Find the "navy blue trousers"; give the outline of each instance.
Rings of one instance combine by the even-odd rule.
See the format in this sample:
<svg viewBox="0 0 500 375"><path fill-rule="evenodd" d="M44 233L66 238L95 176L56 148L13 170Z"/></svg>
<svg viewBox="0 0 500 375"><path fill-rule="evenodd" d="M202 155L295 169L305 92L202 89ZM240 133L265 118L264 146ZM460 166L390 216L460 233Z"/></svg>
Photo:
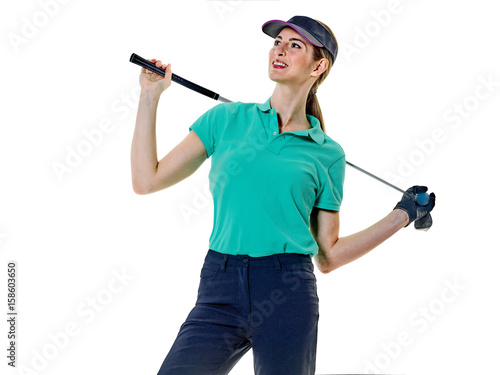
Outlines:
<svg viewBox="0 0 500 375"><path fill-rule="evenodd" d="M319 313L316 281L310 256L298 254L281 254L263 257L251 257L244 255L225 255L209 249L200 276L200 282L196 304L183 324L172 347L159 370L158 375L227 375L243 355L253 349L255 375L313 375L315 371L317 333Z"/></svg>

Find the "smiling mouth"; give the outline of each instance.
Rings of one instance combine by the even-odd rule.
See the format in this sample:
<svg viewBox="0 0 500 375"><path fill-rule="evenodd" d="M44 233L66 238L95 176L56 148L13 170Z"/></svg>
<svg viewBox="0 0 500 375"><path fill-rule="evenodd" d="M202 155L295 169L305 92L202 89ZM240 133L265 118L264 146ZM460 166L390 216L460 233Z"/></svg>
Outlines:
<svg viewBox="0 0 500 375"><path fill-rule="evenodd" d="M272 64L274 68L279 69L283 69L287 67L288 67L288 65L282 62L280 62L274 61Z"/></svg>

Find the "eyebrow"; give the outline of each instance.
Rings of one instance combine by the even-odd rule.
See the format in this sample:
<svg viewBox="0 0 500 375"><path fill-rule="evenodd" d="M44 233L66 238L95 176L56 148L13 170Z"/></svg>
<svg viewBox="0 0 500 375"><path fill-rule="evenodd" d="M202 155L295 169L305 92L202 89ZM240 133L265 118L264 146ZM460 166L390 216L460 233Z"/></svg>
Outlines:
<svg viewBox="0 0 500 375"><path fill-rule="evenodd" d="M307 44L302 40L297 38L289 38L289 41L299 41L305 45ZM282 37L278 35L276 38L276 39L280 38L278 39L283 39Z"/></svg>

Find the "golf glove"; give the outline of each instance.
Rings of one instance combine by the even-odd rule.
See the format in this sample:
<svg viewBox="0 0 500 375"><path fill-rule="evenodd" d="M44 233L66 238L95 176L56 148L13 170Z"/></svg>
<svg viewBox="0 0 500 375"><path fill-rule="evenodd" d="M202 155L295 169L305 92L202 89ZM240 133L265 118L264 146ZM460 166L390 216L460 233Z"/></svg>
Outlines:
<svg viewBox="0 0 500 375"><path fill-rule="evenodd" d="M432 224L432 219L430 213L435 205L435 194L431 193L429 196L429 202L425 205L419 205L417 202L417 195L419 194L426 193L428 187L422 186L413 186L405 191L401 200L393 209L401 209L408 213L409 219L409 223L405 227L414 221L415 221L415 228L425 230L429 229Z"/></svg>

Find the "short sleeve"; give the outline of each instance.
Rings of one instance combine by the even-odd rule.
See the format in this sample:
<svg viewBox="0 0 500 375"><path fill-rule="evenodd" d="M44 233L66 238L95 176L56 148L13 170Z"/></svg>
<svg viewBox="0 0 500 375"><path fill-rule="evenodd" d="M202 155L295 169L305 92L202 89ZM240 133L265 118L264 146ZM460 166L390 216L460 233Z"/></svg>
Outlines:
<svg viewBox="0 0 500 375"><path fill-rule="evenodd" d="M328 172L321 184L314 207L331 210L339 211L343 197L343 187L345 175L345 171L346 163L345 156L342 156L329 167Z"/></svg>
<svg viewBox="0 0 500 375"><path fill-rule="evenodd" d="M202 115L189 127L189 131L194 130L204 145L206 149L208 157L209 157L215 152L222 132L227 122L227 111L225 107L225 103L220 103L207 111Z"/></svg>

